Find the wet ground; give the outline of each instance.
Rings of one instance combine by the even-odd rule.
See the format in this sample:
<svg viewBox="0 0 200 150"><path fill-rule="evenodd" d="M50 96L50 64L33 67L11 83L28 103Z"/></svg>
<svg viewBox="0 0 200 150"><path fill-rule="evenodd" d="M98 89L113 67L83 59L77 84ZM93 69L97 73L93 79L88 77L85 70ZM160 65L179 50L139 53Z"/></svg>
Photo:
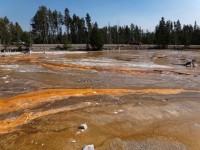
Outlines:
<svg viewBox="0 0 200 150"><path fill-rule="evenodd" d="M59 149L82 149L84 145L93 144L96 150L112 149L159 150L180 150L185 149L198 150L200 146L200 84L200 70L198 66L194 68L181 66L190 59L195 58L199 66L200 55L200 51L196 51L156 50L136 50L134 51L111 51L89 52L53 52L26 54L13 54L13 55L2 53L0 55L0 149L19 149L23 150L36 149L46 149L50 150ZM79 124L87 123L88 129L84 131L78 129Z"/></svg>

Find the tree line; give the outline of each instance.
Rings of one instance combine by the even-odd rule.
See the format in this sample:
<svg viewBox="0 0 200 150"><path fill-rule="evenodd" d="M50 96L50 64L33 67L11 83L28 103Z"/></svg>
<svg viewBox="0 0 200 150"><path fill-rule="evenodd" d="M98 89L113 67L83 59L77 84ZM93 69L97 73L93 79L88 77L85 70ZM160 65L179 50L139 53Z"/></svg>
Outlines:
<svg viewBox="0 0 200 150"><path fill-rule="evenodd" d="M22 29L18 22L14 23L10 21L7 17L3 17L5 18L0 18L0 44L6 45L10 45L14 43L18 43L22 41L24 41L28 43L30 42L29 37L30 33L22 30Z"/></svg>
<svg viewBox="0 0 200 150"><path fill-rule="evenodd" d="M160 46L163 48L167 47L167 45L200 45L200 28L196 22L192 25L181 25L179 20L173 22L169 20L165 22L165 18L163 16L153 32L147 30L145 31L138 26L133 24L129 25L121 26L116 25L112 26L109 25L104 27L99 28L98 23L91 21L91 16L87 13L84 17L80 17L75 14L71 15L69 10L67 7L64 11L64 13L54 10L49 9L44 6L40 6L31 21L31 31L23 31L19 23L13 23L6 17L0 19L0 43L5 45L9 45L23 41L27 43L44 44L86 44L88 49L91 45L95 49L101 49L104 44L129 44L131 40L142 42L144 44L155 44Z"/></svg>
<svg viewBox="0 0 200 150"><path fill-rule="evenodd" d="M183 45L187 46L192 45L200 45L200 27L198 26L196 20L194 24L195 25L184 25L182 26L179 20L174 22L170 21L171 20L165 21L164 17L162 17L159 23L160 24L156 26L155 30L155 34L154 39L155 37L155 43L162 46L164 49L167 45L171 44L172 45Z"/></svg>

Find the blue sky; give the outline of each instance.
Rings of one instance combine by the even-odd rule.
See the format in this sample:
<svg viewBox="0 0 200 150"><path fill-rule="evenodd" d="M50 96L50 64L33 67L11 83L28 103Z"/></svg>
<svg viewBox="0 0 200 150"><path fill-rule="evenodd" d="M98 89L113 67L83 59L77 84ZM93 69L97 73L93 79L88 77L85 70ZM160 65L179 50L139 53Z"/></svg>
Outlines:
<svg viewBox="0 0 200 150"><path fill-rule="evenodd" d="M182 24L194 24L195 20L200 26L200 0L4 0L0 6L0 17L7 16L10 20L14 22L18 21L24 30L29 30L29 23L31 19L37 11L39 6L44 5L48 8L55 10L61 11L63 13L65 8L69 8L71 15L76 14L81 17L85 17L86 13L88 12L92 18L92 22L97 21L100 26L107 26L109 21L111 25L119 24L120 25L129 25L132 23L141 26L142 29L147 29L153 31L156 24L157 25L161 17L165 17L166 20L176 21L179 18Z"/></svg>

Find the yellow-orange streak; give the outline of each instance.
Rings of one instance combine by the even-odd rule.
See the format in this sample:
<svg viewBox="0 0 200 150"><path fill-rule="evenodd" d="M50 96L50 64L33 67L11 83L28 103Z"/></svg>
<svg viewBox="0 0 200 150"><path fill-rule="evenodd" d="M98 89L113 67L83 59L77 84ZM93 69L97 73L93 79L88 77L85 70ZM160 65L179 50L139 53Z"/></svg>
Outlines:
<svg viewBox="0 0 200 150"><path fill-rule="evenodd" d="M25 124L34 119L44 116L48 115L53 114L64 111L68 111L81 108L85 107L90 106L91 103L86 103L85 101L85 103L73 105L72 107L66 107L58 108L51 110L44 111L40 112L32 113L24 113L16 118L16 120L10 119L9 118L4 120L0 121L0 133L6 133L14 131L14 127L18 127L17 126Z"/></svg>
<svg viewBox="0 0 200 150"><path fill-rule="evenodd" d="M29 93L16 96L12 98L6 100L0 101L0 113L6 113L24 109L31 108L40 104L44 102L47 102L56 100L60 100L71 96L75 96L79 97L82 96L103 95L103 94L108 95L120 96L121 95L134 93L141 94L160 94L164 95L169 94L178 94L182 92L197 92L199 93L200 91L197 91L193 90L189 91L181 89L142 89L138 90L126 89L52 89L48 90L43 90ZM12 131L14 127L27 123L27 121L32 120L39 117L67 110L71 110L91 105L92 103L88 102L88 103L75 104L75 105L69 107L65 107L54 109L49 110L41 112L37 112L33 114L31 113L24 113L13 120L14 119L7 119L0 121L0 133Z"/></svg>
<svg viewBox="0 0 200 150"><path fill-rule="evenodd" d="M91 66L85 66L69 64L64 64L52 62L37 62L37 64L42 65L44 67L55 70L61 70L66 68L71 69L84 70L88 70L105 71L117 73L133 75L144 76L149 76L153 74L151 73L150 73L145 70L144 70L137 68L123 68L111 67L107 67Z"/></svg>
<svg viewBox="0 0 200 150"><path fill-rule="evenodd" d="M189 73L197 72L196 73L200 71L196 70L184 70L176 71L165 69L150 69L134 68L110 67L91 66L85 66L69 64L65 64L52 62L36 62L37 64L50 69L55 70L61 70L66 68L70 69L85 70L89 70L104 71L117 73L133 75L140 76L152 76L154 70L161 72L165 72L176 75L181 76L192 76L194 75Z"/></svg>
<svg viewBox="0 0 200 150"><path fill-rule="evenodd" d="M104 94L111 95L120 95L128 93L139 93L143 94L147 93L158 94L176 94L186 91L182 89L144 89L140 90L124 89L51 89L49 90L43 90L29 93L20 95L14 97L0 102L0 113L10 110L16 110L20 109L29 108L29 107L39 103L62 99L67 98L71 96L83 96L100 95Z"/></svg>

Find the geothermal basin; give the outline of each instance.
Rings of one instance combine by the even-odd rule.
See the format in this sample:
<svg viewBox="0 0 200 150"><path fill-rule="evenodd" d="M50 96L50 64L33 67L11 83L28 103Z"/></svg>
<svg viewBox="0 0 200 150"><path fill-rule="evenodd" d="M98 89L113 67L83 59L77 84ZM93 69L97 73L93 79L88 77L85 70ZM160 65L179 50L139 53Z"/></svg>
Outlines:
<svg viewBox="0 0 200 150"><path fill-rule="evenodd" d="M200 67L188 67L182 65L190 59L196 58L198 66L199 66L200 55L200 51L185 50L181 52L174 50L124 50L122 51L73 52L56 51L40 52L30 54L10 53L0 53L0 149L10 150L14 149L29 150L40 150L46 149L50 150L71 149L80 150L86 145L92 144L98 150L130 150L160 150L199 150L200 146ZM80 124L87 124L87 130L79 130Z"/></svg>

